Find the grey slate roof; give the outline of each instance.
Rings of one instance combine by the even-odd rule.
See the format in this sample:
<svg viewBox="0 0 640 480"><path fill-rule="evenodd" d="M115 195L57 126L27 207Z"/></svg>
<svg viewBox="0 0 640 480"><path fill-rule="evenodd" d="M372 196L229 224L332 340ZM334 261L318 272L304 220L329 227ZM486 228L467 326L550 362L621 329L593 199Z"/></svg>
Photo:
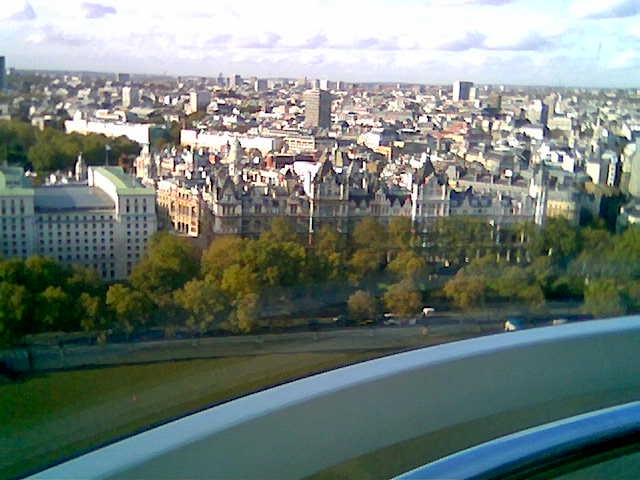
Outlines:
<svg viewBox="0 0 640 480"><path fill-rule="evenodd" d="M55 186L46 186L35 189L35 210L40 212L47 211L86 210L101 210L114 209L115 205L109 196L99 189L82 185L57 185Z"/></svg>

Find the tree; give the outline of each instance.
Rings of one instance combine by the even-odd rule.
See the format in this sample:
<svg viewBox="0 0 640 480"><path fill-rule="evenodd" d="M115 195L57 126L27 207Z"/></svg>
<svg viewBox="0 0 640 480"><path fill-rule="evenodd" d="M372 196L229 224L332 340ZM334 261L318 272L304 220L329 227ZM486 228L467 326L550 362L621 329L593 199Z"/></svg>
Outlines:
<svg viewBox="0 0 640 480"><path fill-rule="evenodd" d="M200 268L198 251L188 240L161 231L152 237L147 254L132 272L130 279L133 287L147 293L152 300L160 307L166 307L172 304L174 291L180 288L187 282L197 276Z"/></svg>
<svg viewBox="0 0 640 480"><path fill-rule="evenodd" d="M585 302L584 306L585 310L596 318L603 317L621 315L626 312L625 300L623 291L616 283L613 279L606 279L597 281L590 283L585 290Z"/></svg>
<svg viewBox="0 0 640 480"><path fill-rule="evenodd" d="M353 282L359 282L364 278L381 270L384 264L384 255L382 252L372 249L365 249L356 250L354 253L348 264L349 270L349 279Z"/></svg>
<svg viewBox="0 0 640 480"><path fill-rule="evenodd" d="M544 293L545 297L547 297L551 295L553 291L553 286L559 274L559 270L553 263L550 257L546 256L534 258L530 265L527 268Z"/></svg>
<svg viewBox="0 0 640 480"><path fill-rule="evenodd" d="M358 290L349 297L347 304L350 317L356 320L363 320L372 319L375 317L377 309L377 303L375 297L368 292L363 290Z"/></svg>
<svg viewBox="0 0 640 480"><path fill-rule="evenodd" d="M57 170L64 170L72 167L78 154L82 149L79 135L66 135L62 132L47 128L42 132L38 132L36 136L37 140L35 144L29 149L27 156L28 160L33 166L35 170L42 173Z"/></svg>
<svg viewBox="0 0 640 480"><path fill-rule="evenodd" d="M333 279L340 279L344 278L345 267L346 263L346 249L344 237L333 228L326 225L319 230L315 245L315 251L318 257L326 264L328 272L328 278Z"/></svg>
<svg viewBox="0 0 640 480"><path fill-rule="evenodd" d="M460 271L451 279L446 283L443 289L445 296L452 300L455 306L463 310L469 310L484 305L487 294L487 284L483 278L467 275Z"/></svg>
<svg viewBox="0 0 640 480"><path fill-rule="evenodd" d="M85 331L94 331L98 328L104 325L105 316L103 302L103 297L98 296L83 292L78 298L76 306L77 311L77 315L80 319L80 327Z"/></svg>
<svg viewBox="0 0 640 480"><path fill-rule="evenodd" d="M150 317L150 313L152 308L152 303L148 297L141 291L127 286L123 284L115 284L109 287L106 297L106 303L115 316L116 323L119 328L128 334L132 333L134 329L147 323Z"/></svg>
<svg viewBox="0 0 640 480"><path fill-rule="evenodd" d="M201 264L201 271L204 276L220 280L225 270L235 264L241 261L245 241L239 237L231 236L226 236L214 240L203 254Z"/></svg>
<svg viewBox="0 0 640 480"><path fill-rule="evenodd" d="M72 299L61 287L53 286L49 286L36 296L36 317L43 327L45 331L68 331L77 326L72 323L72 318L69 314L72 310Z"/></svg>
<svg viewBox="0 0 640 480"><path fill-rule="evenodd" d="M415 282L419 281L427 274L427 262L423 257L411 250L403 250L388 265L387 269L402 279L406 279Z"/></svg>
<svg viewBox="0 0 640 480"><path fill-rule="evenodd" d="M70 270L70 276L66 279L65 291L66 291L75 298L84 293L99 295L103 293L104 285L101 278L96 270L77 265L73 265Z"/></svg>
<svg viewBox="0 0 640 480"><path fill-rule="evenodd" d="M235 303L235 309L230 318L230 322L234 330L244 333L250 333L257 327L259 315L259 295L254 293L250 293L238 299Z"/></svg>
<svg viewBox="0 0 640 480"><path fill-rule="evenodd" d="M614 247L607 259L608 259L611 265L608 272L610 276L614 276L627 279L640 279L640 226L634 226L627 229L621 234L614 238Z"/></svg>
<svg viewBox="0 0 640 480"><path fill-rule="evenodd" d="M228 301L222 290L215 284L209 281L197 280L191 280L185 284L183 288L179 290L175 293L177 303L188 312L189 316L187 320L188 325L203 333L209 329L214 325L224 319L224 314L228 307Z"/></svg>
<svg viewBox="0 0 640 480"><path fill-rule="evenodd" d="M21 285L17 285L6 281L0 281L0 345L10 345L15 343L26 334L30 332L33 327L29 321L29 311L31 307L31 299L29 293L25 287Z"/></svg>
<svg viewBox="0 0 640 480"><path fill-rule="evenodd" d="M260 283L258 279L258 275L248 267L245 267L239 264L234 264L224 270L220 284L221 288L230 298L235 300L252 293L260 293Z"/></svg>
<svg viewBox="0 0 640 480"><path fill-rule="evenodd" d="M395 217L389 222L388 233L390 247L401 250L405 250L411 248L412 236L412 228L411 219L407 217Z"/></svg>
<svg viewBox="0 0 640 480"><path fill-rule="evenodd" d="M491 283L491 285L498 296L512 303L519 301L531 306L541 306L544 302L544 295L540 286L537 282L532 270L517 266L505 266Z"/></svg>
<svg viewBox="0 0 640 480"><path fill-rule="evenodd" d="M3 121L0 121L0 163L6 160L10 163L25 166L27 165L27 151L35 144L36 138L36 129L29 124L15 120Z"/></svg>
<svg viewBox="0 0 640 480"><path fill-rule="evenodd" d="M41 292L47 288L53 286L60 287L64 285L70 273L69 269L65 267L51 258L37 255L30 257L25 261L25 272L26 274L25 285L32 293Z"/></svg>
<svg viewBox="0 0 640 480"><path fill-rule="evenodd" d="M8 259L6 260L0 260L0 280L18 285L25 285L28 273L24 261L19 259Z"/></svg>
<svg viewBox="0 0 640 480"><path fill-rule="evenodd" d="M444 258L452 265L463 265L472 259L483 255L495 247L494 232L493 226L483 220L466 217L449 217L439 219L435 222L435 226L430 235L435 249L436 254Z"/></svg>
<svg viewBox="0 0 640 480"><path fill-rule="evenodd" d="M274 242L261 238L262 239L247 242L246 247L243 253L241 263L247 269L255 274L260 285L266 288L273 287L291 287L300 285L304 280L304 274L306 262L306 253L305 248L295 242Z"/></svg>
<svg viewBox="0 0 640 480"><path fill-rule="evenodd" d="M567 220L559 218L550 218L543 228L538 230L531 236L530 243L532 256L542 256L547 255L555 261L553 262L565 267L567 263L578 254L581 248L578 228L572 224Z"/></svg>
<svg viewBox="0 0 640 480"><path fill-rule="evenodd" d="M388 288L383 297L385 305L390 311L402 317L415 316L419 311L422 304L422 298L420 293L412 282L407 281L403 281L392 285Z"/></svg>
<svg viewBox="0 0 640 480"><path fill-rule="evenodd" d="M293 223L284 217L275 217L271 223L270 229L261 235L262 240L273 242L286 242L297 243L299 239Z"/></svg>
<svg viewBox="0 0 640 480"><path fill-rule="evenodd" d="M365 248L380 251L386 251L387 237L387 233L384 227L378 220L373 217L365 217L357 223L353 231L352 238L354 244L359 248Z"/></svg>

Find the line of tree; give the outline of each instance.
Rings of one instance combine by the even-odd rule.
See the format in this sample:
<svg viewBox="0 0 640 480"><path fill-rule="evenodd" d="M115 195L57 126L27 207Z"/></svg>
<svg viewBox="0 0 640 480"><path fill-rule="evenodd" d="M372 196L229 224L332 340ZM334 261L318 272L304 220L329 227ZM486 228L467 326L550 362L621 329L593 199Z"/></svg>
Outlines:
<svg viewBox="0 0 640 480"><path fill-rule="evenodd" d="M599 226L577 227L565 221L552 219L542 229L527 224L499 230L480 220L451 218L438 221L430 234L417 238L408 218L396 218L386 227L373 218L362 218L348 238L327 227L321 228L311 244L297 235L293 226L281 217L259 238L220 237L202 253L188 240L162 231L153 237L147 253L126 281L105 285L94 271L78 267L67 268L46 257L33 257L25 260L0 260L0 342L13 344L26 334L53 331L115 329L127 334L153 326L168 328L187 327L199 333L222 329L234 332L251 332L261 324L261 317L303 315L307 304L321 305L326 298L345 303L352 320L372 320L384 310L403 317L415 316L429 298L444 298L454 309L471 310L501 301L536 308L551 300L584 300L585 310L599 317L640 310L640 228L634 227L616 235Z"/></svg>
<svg viewBox="0 0 640 480"><path fill-rule="evenodd" d="M444 286L443 291L456 308L469 310L482 307L488 303L504 302L521 304L534 308L542 307L547 300L570 300L584 301L584 311L597 317L625 314L640 310L640 228L632 227L619 234L613 234L606 229L593 226L578 228L565 221L552 219L543 229L531 229L526 246L526 257L530 260L517 264L499 260L494 254L475 259L460 269Z"/></svg>
<svg viewBox="0 0 640 480"><path fill-rule="evenodd" d="M109 157L111 162L116 163L124 156L140 154L140 146L136 143L123 136L115 138L108 138L101 134L91 134L83 135L75 133L67 134L62 131L51 128L45 128L41 130L29 124L15 120L2 120L0 124L0 164L6 160L10 163L34 170L41 175L58 170L71 170L74 166L78 153L82 152L84 158L88 165L103 165L105 161L105 148L108 144L110 148Z"/></svg>

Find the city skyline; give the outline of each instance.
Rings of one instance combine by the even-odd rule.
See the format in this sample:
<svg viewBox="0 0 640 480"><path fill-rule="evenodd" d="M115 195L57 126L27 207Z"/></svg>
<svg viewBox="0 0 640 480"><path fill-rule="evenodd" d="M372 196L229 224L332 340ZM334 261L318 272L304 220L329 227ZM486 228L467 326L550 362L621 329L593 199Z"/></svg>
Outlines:
<svg viewBox="0 0 640 480"><path fill-rule="evenodd" d="M215 76L218 72L265 77L310 77L340 79L351 81L393 81L417 83L449 83L461 77L480 83L529 84L561 86L628 87L640 85L640 29L637 22L640 11L639 0L588 1L572 2L492 0L387 1L339 3L333 0L310 0L301 11L299 4L288 0L270 4L225 1L200 5L188 2L178 11L167 2L113 0L97 3L70 0L57 2L9 0L0 16L0 52L7 57L7 66L28 69L127 71L134 73Z"/></svg>

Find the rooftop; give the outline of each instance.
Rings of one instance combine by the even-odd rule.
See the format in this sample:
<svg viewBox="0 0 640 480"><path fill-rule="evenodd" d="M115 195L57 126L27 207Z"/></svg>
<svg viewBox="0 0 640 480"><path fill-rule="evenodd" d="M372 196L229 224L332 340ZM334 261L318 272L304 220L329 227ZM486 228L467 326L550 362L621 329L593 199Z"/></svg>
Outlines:
<svg viewBox="0 0 640 480"><path fill-rule="evenodd" d="M24 176L24 170L20 167L0 166L0 195L9 193L11 196L28 195L28 196L33 195L33 190L28 179Z"/></svg>
<svg viewBox="0 0 640 480"><path fill-rule="evenodd" d="M114 184L118 194L128 195L155 194L154 190L145 187L134 178L125 173L121 167L109 166L102 166L98 167L92 167L96 172L101 174Z"/></svg>
<svg viewBox="0 0 640 480"><path fill-rule="evenodd" d="M42 187L35 190L35 207L36 211L92 210L102 210L106 209L110 210L115 208L114 203L108 195L98 188L77 184L79 185L59 185Z"/></svg>

